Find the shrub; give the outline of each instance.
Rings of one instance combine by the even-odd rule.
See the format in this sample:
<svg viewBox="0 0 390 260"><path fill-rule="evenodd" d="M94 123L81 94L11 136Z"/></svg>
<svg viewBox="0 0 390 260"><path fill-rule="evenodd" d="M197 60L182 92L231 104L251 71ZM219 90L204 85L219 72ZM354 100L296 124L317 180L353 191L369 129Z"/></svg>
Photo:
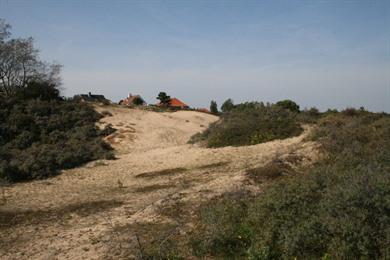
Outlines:
<svg viewBox="0 0 390 260"><path fill-rule="evenodd" d="M61 100L60 93L59 89L53 83L42 81L31 81L33 82L29 82L26 88L22 88L17 94L18 98L26 99L30 99L51 100Z"/></svg>
<svg viewBox="0 0 390 260"><path fill-rule="evenodd" d="M301 133L302 129L299 124L295 119L295 115L289 111L276 106L265 106L261 103L245 103L234 106L236 107L229 112L223 114L220 120L210 125L208 129L201 134L195 135L190 142L201 141L205 141L208 147L220 147L232 145L232 146L251 145L269 141L276 139L281 139L297 135Z"/></svg>
<svg viewBox="0 0 390 260"><path fill-rule="evenodd" d="M278 179L285 175L287 175L296 174L290 165L288 165L285 161L276 159L272 161L263 166L259 167L253 168L246 170L246 173L249 179L256 183L260 184L264 182L268 182L272 180Z"/></svg>
<svg viewBox="0 0 390 260"><path fill-rule="evenodd" d="M243 220L246 216L248 211L248 207L250 203L248 199L249 194L242 192L224 194L225 195L218 199L218 204L210 203L201 210L200 214L201 222L197 229L197 236L192 239L190 243L192 244L193 252L196 256L203 256L210 253L215 256L235 257L239 258L245 256L248 249L251 245L254 237L254 235L250 227Z"/></svg>
<svg viewBox="0 0 390 260"><path fill-rule="evenodd" d="M297 119L301 122L307 124L312 124L317 122L322 116L322 115L316 107L311 107L313 108L303 110L298 114Z"/></svg>
<svg viewBox="0 0 390 260"><path fill-rule="evenodd" d="M277 102L276 105L282 107L282 108L290 110L292 112L299 113L300 109L299 111L300 108L298 104L291 100L282 100Z"/></svg>
<svg viewBox="0 0 390 260"><path fill-rule="evenodd" d="M347 259L386 259L389 255L390 213L390 117L385 114L374 114L361 110L358 114L342 113L332 114L320 119L319 125L312 138L320 143L326 155L322 160L303 174L281 179L276 185L269 186L264 193L254 199L246 196L223 198L206 207L207 215L202 215L200 224L194 235L192 244L194 252L200 256L212 255L220 257L259 259L313 259L324 258ZM265 174L279 175L278 169L271 165L248 172L256 177ZM245 244L233 243L242 232L248 237Z"/></svg>
<svg viewBox="0 0 390 260"><path fill-rule="evenodd" d="M103 110L101 113L102 116L105 117L112 117L113 116L112 113L107 110Z"/></svg>
<svg viewBox="0 0 390 260"><path fill-rule="evenodd" d="M110 146L101 140L101 136L112 129L98 130L94 123L102 117L86 104L82 104L71 100L50 99L46 100L41 97L37 99L19 98L7 99L0 99L0 178L13 182L45 178L58 174L59 170L75 167L92 160L103 158L113 158Z"/></svg>
<svg viewBox="0 0 390 260"><path fill-rule="evenodd" d="M138 96L134 98L133 101L133 105L138 106L144 105L145 103L145 101L140 97Z"/></svg>

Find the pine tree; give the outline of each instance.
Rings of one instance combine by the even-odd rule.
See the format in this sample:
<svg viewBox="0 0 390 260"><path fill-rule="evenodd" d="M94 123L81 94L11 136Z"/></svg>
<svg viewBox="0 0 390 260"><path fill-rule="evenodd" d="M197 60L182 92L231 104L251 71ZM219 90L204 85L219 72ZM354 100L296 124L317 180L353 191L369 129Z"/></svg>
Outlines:
<svg viewBox="0 0 390 260"><path fill-rule="evenodd" d="M160 100L160 103L165 106L169 106L171 98L171 97L166 94L166 92L160 92L158 95L157 99Z"/></svg>
<svg viewBox="0 0 390 260"><path fill-rule="evenodd" d="M210 110L212 114L217 114L219 113L218 108L216 101L212 100L211 101L210 106Z"/></svg>

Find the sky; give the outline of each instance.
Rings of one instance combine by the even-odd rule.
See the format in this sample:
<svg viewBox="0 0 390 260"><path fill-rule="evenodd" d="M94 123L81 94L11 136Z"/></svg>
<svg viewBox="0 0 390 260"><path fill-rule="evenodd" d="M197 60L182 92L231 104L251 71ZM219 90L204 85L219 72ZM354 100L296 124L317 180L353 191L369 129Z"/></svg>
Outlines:
<svg viewBox="0 0 390 260"><path fill-rule="evenodd" d="M152 1L86 0L82 1L38 0L21 1L15 0L0 0L0 17L12 25L12 37L33 37L43 60L62 64L63 94L67 96L90 92L104 95L116 103L129 93L142 95L148 103L155 103L157 94L161 91L178 98L193 107L208 107L212 98L220 105L229 97L236 103L251 101L274 102L285 99L293 99L303 108L317 107L322 110L329 108L364 107L369 110L390 112L390 1L385 0L355 1L332 0L289 1L209 0Z"/></svg>

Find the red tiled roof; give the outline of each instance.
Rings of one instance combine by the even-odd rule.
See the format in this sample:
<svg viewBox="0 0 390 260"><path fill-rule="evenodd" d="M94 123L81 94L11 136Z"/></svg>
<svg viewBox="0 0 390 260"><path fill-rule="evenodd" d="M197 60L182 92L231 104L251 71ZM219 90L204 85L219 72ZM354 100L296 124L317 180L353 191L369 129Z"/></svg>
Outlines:
<svg viewBox="0 0 390 260"><path fill-rule="evenodd" d="M170 102L170 106L173 107L187 107L189 106L178 99L176 98L171 98Z"/></svg>
<svg viewBox="0 0 390 260"><path fill-rule="evenodd" d="M130 95L125 99L120 101L119 104L129 105L133 105L134 104L134 100L137 98L139 98L143 100L141 96L139 95Z"/></svg>
<svg viewBox="0 0 390 260"><path fill-rule="evenodd" d="M211 113L210 112L207 108L197 108L196 111L207 113Z"/></svg>

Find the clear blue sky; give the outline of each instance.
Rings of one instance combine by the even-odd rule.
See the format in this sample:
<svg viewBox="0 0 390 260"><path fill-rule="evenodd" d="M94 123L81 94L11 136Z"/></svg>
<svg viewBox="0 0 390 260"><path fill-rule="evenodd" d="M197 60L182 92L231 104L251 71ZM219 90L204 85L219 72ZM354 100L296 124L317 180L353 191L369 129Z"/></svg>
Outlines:
<svg viewBox="0 0 390 260"><path fill-rule="evenodd" d="M34 37L44 59L48 61L56 61L64 65L62 76L65 95L70 96L79 93L93 92L103 94L114 101L118 101L130 92L143 95L149 103L155 102L158 91L164 91L195 107L208 107L211 99L216 99L219 105L230 96L236 102L256 100L270 102L288 98L297 101L302 107L339 108L363 106L371 110L390 112L390 1L383 0L369 1L237 1L198 1L192 0L170 1L100 1L96 0L76 1L32 1L0 0L0 17L6 19L13 27L13 36Z"/></svg>

